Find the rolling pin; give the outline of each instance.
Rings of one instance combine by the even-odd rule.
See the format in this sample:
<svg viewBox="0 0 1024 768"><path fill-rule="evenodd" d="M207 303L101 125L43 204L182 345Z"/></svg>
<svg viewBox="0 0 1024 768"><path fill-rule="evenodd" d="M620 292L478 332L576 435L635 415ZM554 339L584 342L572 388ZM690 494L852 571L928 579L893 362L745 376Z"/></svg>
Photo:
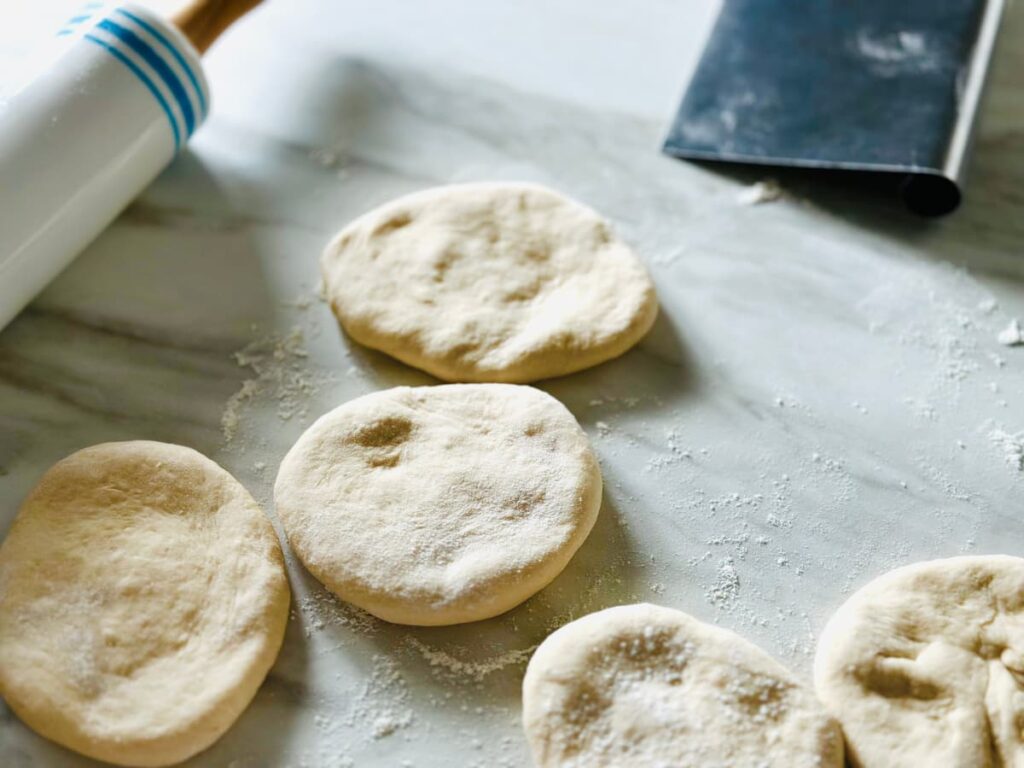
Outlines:
<svg viewBox="0 0 1024 768"><path fill-rule="evenodd" d="M208 116L211 98L200 57L229 25L261 0L196 0L167 20L140 5L88 2L57 31L43 66L0 107L0 330L79 254L172 160Z"/></svg>

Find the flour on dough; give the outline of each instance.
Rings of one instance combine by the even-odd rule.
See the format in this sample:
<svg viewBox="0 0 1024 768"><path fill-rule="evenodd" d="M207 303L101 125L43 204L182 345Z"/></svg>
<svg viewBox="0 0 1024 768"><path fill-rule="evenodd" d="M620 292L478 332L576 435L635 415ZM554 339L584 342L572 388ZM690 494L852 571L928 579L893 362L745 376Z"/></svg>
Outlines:
<svg viewBox="0 0 1024 768"><path fill-rule="evenodd" d="M682 612L647 604L613 607L584 617L560 628L543 642L530 661L523 683L523 714L525 730L537 768L843 768L841 732L810 691L760 649L731 632L701 622Z"/></svg>
<svg viewBox="0 0 1024 768"><path fill-rule="evenodd" d="M601 503L601 478L595 455L575 419L556 399L532 387L498 384L459 384L384 390L346 403L317 420L291 449L281 464L274 492L277 511L293 549L313 575L338 596L389 622L422 625L454 624L487 618L509 610L548 584L561 571L591 530Z"/></svg>
<svg viewBox="0 0 1024 768"><path fill-rule="evenodd" d="M621 355L644 336L653 323L658 309L653 283L641 262L596 212L540 186L525 184L476 183L441 187L400 198L355 220L329 244L321 260L326 289L332 308L350 337L447 381L486 381L522 383L578 371Z"/></svg>
<svg viewBox="0 0 1024 768"><path fill-rule="evenodd" d="M841 606L822 633L815 664L815 683L819 696L842 724L853 765L868 768L920 768L928 766L987 768L1024 765L1021 729L1024 710L1024 559L1006 556L971 556L924 562L897 569L870 582Z"/></svg>
<svg viewBox="0 0 1024 768"><path fill-rule="evenodd" d="M217 464L193 450L175 445L140 441L97 445L74 453L48 470L23 504L0 550L0 693L14 712L39 734L87 756L123 766L161 766L175 764L208 747L226 731L251 701L280 649L288 614L289 590L280 548L271 524L245 489Z"/></svg>

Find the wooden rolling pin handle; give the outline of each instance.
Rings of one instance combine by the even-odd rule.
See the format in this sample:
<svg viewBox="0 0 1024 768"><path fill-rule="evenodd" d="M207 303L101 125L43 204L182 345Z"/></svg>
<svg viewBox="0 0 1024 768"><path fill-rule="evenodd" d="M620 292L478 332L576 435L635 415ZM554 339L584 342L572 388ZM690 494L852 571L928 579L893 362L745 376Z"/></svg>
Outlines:
<svg viewBox="0 0 1024 768"><path fill-rule="evenodd" d="M262 0L194 0L170 17L170 21L183 33L200 53L204 53L223 32L239 18L259 4Z"/></svg>

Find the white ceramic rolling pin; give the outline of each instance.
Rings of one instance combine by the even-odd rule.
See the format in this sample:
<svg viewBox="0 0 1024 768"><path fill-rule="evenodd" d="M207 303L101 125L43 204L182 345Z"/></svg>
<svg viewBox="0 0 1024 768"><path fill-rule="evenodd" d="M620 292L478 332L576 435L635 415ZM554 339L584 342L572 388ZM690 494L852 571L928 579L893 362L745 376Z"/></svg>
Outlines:
<svg viewBox="0 0 1024 768"><path fill-rule="evenodd" d="M88 2L56 32L53 51L40 71L0 106L0 329L4 326L55 277L158 175L201 125L210 109L210 96L199 55L237 18L257 4L260 0L197 0L169 21L138 5Z"/></svg>

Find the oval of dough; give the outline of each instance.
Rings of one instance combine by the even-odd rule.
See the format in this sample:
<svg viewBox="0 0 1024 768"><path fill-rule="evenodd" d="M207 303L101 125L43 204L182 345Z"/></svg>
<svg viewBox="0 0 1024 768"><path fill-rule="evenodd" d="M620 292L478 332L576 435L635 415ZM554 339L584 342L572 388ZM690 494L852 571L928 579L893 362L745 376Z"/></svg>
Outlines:
<svg viewBox="0 0 1024 768"><path fill-rule="evenodd" d="M821 699L839 720L846 736L852 764L869 768L921 768L925 766L959 766L977 768L1024 765L1021 725L1024 716L1024 559L1007 556L970 556L922 562L891 571L861 588L832 616L820 638L815 665L815 685Z"/></svg>
<svg viewBox="0 0 1024 768"><path fill-rule="evenodd" d="M389 389L352 400L318 419L301 437L282 461L275 487L277 511L293 549L313 575L338 596L389 622L419 625L455 624L487 618L507 611L544 587L561 571L591 530L601 503L601 475L589 442L569 411L551 396L530 387L498 384L460 385Z"/></svg>
<svg viewBox="0 0 1024 768"><path fill-rule="evenodd" d="M772 768L841 768L844 762L841 731L808 689L799 684L787 670L751 643L733 633L699 621L682 612L646 603L609 608L568 623L549 636L531 657L523 683L523 726L538 768L714 768L718 766Z"/></svg>
<svg viewBox="0 0 1024 768"><path fill-rule="evenodd" d="M279 544L270 522L244 488L218 465L190 448L154 442L105 443L76 452L48 470L24 502L0 550L0 693L18 716L39 734L89 757L126 766L162 766L177 763L213 744L246 708L279 652L288 616L289 590Z"/></svg>
<svg viewBox="0 0 1024 768"><path fill-rule="evenodd" d="M441 187L402 197L351 222L327 247L320 262L332 309L351 338L447 381L523 383L571 373L617 357L638 342L653 325L658 305L651 279L638 258L594 211L542 187L528 184L477 183Z"/></svg>

